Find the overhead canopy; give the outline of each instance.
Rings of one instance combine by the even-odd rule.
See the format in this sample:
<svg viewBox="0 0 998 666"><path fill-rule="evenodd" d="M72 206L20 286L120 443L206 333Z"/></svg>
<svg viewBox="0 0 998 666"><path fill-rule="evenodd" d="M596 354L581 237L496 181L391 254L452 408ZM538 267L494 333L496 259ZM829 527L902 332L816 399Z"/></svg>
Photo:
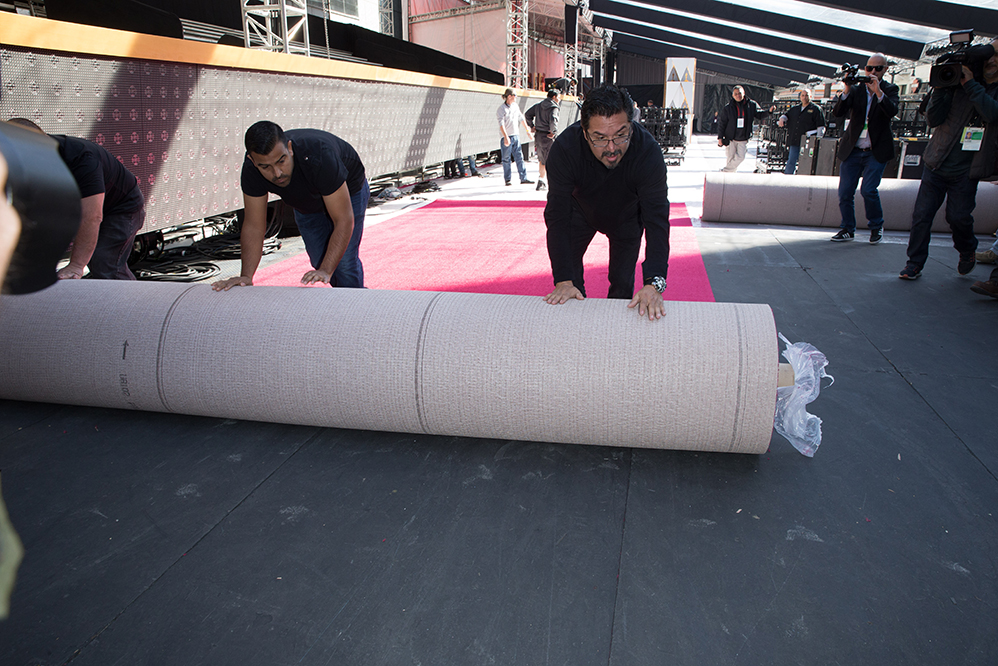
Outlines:
<svg viewBox="0 0 998 666"><path fill-rule="evenodd" d="M998 35L998 8L987 7L930 0L886 0L875 4L864 0L620 0L588 0L594 25L612 31L615 49L652 57L695 57L716 72L724 68L756 73L755 80L805 81L810 77L830 77L842 63L864 64L871 53L882 52L890 59L913 60L920 58L926 43L942 39L952 30L974 28L977 35Z"/></svg>

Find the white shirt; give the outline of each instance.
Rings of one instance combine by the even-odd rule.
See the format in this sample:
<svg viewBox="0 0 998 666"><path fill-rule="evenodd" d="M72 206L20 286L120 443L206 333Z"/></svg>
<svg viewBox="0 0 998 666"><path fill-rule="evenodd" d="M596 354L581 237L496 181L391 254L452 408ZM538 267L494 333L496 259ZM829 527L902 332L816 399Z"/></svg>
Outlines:
<svg viewBox="0 0 998 666"><path fill-rule="evenodd" d="M523 114L519 107L515 102L508 106L504 101L499 107L497 111L497 118L501 127L505 128L506 135L510 137L518 137L518 125L522 120L525 122Z"/></svg>

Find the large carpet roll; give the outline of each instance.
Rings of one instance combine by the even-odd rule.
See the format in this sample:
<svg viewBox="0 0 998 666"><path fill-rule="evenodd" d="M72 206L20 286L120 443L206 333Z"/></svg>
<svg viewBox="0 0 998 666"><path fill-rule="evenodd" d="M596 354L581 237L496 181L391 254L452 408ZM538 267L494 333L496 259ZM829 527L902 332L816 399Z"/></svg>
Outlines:
<svg viewBox="0 0 998 666"><path fill-rule="evenodd" d="M618 301L594 299L552 307L538 297L317 288L243 287L219 294L206 285L88 281L64 281L33 295L0 297L0 398L167 412L332 427L582 444L753 453L766 451L772 432L779 360L775 324L768 305L666 302L666 317L652 323Z"/></svg>
<svg viewBox="0 0 998 666"><path fill-rule="evenodd" d="M702 217L703 221L774 224L802 226L839 227L841 220L838 202L838 176L786 176L782 174L719 173L706 173ZM887 230L910 231L914 205L920 181L909 179L884 179L878 187ZM979 234L993 233L998 227L998 185L990 182L980 182L978 189L974 214L975 232ZM865 205L858 187L855 197L857 227L866 229ZM948 231L944 202L934 218L932 231Z"/></svg>

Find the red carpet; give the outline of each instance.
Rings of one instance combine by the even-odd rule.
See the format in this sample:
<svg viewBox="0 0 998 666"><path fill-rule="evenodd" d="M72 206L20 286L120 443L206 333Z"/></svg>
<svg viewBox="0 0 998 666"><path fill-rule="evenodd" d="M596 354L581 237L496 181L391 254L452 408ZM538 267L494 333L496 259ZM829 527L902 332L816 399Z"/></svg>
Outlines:
<svg viewBox="0 0 998 666"><path fill-rule="evenodd" d="M544 296L553 288L546 247L543 214L544 201L438 201L366 229L359 253L364 264L366 287L374 289L468 292ZM672 204L668 288L664 294L668 301L715 301L690 220L684 204ZM590 297L605 298L607 289L608 240L598 233L585 257L586 288ZM259 270L254 280L254 284L293 286L310 267L305 252ZM636 290L641 284L641 269L637 267Z"/></svg>

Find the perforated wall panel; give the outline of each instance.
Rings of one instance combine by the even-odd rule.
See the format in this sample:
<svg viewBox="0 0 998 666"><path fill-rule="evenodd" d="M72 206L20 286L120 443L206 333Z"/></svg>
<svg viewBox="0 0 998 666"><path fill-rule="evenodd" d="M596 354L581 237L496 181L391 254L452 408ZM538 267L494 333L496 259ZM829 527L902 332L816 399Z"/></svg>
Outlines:
<svg viewBox="0 0 998 666"><path fill-rule="evenodd" d="M145 231L167 228L243 207L238 178L244 156L242 138L246 128L258 120L271 119L286 129L309 127L327 130L347 140L358 150L370 178L415 169L461 156L497 150L500 142L495 113L502 98L490 93L412 85L232 69L177 63L84 56L0 45L0 117L28 117L49 133L83 137L104 146L138 177L148 205ZM566 126L579 117L575 103L562 103L562 126ZM538 100L520 97L522 109Z"/></svg>

